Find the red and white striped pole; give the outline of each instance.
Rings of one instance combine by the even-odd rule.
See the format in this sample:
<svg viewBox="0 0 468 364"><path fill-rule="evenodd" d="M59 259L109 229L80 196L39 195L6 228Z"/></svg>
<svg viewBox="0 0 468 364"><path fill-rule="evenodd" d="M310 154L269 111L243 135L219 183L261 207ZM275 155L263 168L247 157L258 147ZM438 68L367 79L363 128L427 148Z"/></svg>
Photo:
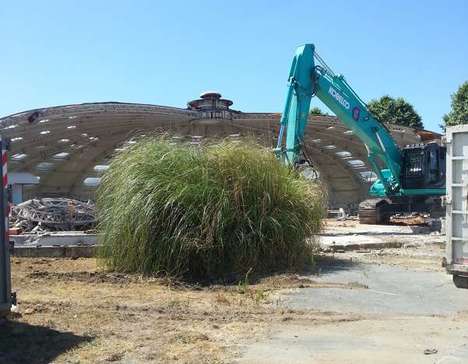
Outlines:
<svg viewBox="0 0 468 364"><path fill-rule="evenodd" d="M9 309L12 303L11 284L10 262L9 251L10 247L9 240L9 233L8 214L9 210L8 201L8 180L7 157L7 151L9 147L9 140L0 136L1 164L3 183L0 194L0 271L0 278L5 281L0 283L0 299L2 303L7 303Z"/></svg>
<svg viewBox="0 0 468 364"><path fill-rule="evenodd" d="M2 166L3 188L3 194L2 198L4 199L4 211L5 217L4 215L5 223L5 241L9 248L9 220L8 220L10 208L8 198L8 163L8 141L3 139L1 143Z"/></svg>

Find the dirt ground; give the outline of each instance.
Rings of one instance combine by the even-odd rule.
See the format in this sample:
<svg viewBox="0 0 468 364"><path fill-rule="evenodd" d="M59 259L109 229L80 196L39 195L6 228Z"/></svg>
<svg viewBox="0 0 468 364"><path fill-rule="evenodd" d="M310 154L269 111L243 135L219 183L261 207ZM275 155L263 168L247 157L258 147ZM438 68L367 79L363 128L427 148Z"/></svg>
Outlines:
<svg viewBox="0 0 468 364"><path fill-rule="evenodd" d="M355 322L365 326L366 318L364 314L287 308L278 300L289 291L313 288L340 288L352 290L366 290L357 282L343 283L314 280L314 275L285 274L229 286L202 286L186 285L172 281L106 272L99 267L95 259L12 258L13 287L18 296L19 304L13 317L0 325L0 363L104 363L109 362L132 363L228 363L237 361L242 355L246 346L259 341L271 334L271 328L305 327L309 330L329 328L339 329L340 325ZM393 265L428 271L444 271L440 264L443 251L439 245L380 250L366 250L362 252L328 253L318 257L316 269L319 276L322 265L334 260Z"/></svg>
<svg viewBox="0 0 468 364"><path fill-rule="evenodd" d="M264 279L252 284L245 282L231 286L186 286L169 281L105 272L99 268L95 259L12 258L13 286L19 301L17 312L11 322L1 324L0 363L88 363L111 362L151 363L155 362L202 363L215 363L228 362L237 356L241 345L264 335L266 329L271 323L299 320L313 324L353 319L346 315L326 315L316 312L286 310L275 305L271 298L271 292L283 288L312 286L315 282L292 275L284 275ZM331 283L332 288L340 285Z"/></svg>

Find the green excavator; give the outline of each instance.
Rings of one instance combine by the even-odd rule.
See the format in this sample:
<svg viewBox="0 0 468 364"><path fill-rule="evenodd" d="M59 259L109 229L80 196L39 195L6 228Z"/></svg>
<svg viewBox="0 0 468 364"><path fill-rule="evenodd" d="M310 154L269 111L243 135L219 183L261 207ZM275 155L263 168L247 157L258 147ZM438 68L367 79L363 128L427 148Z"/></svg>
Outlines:
<svg viewBox="0 0 468 364"><path fill-rule="evenodd" d="M292 62L288 80L288 88L285 106L281 119L277 145L275 152L280 159L286 163L295 166L303 164L307 159L304 150L304 135L309 118L309 110L312 97L317 97L360 139L367 149L369 162L378 179L371 186L369 192L370 198L359 204L359 218L361 223L386 223L392 214L408 212L431 212L438 203L434 202L446 193L445 184L445 164L446 148L436 143L418 144L400 148L394 140L388 128L373 115L366 104L351 87L342 75L335 74L317 53L313 44L306 44L298 48Z"/></svg>

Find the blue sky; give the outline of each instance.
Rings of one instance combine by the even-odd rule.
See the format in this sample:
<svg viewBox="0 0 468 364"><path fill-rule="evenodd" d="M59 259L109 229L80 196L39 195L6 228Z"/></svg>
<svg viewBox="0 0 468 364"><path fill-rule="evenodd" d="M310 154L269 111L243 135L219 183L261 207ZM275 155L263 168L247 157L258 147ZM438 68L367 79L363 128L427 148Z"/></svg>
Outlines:
<svg viewBox="0 0 468 364"><path fill-rule="evenodd" d="M38 107L84 102L105 101L139 102L185 107L187 101L196 97L204 90L215 89L234 101L234 108L246 111L282 111L288 71L296 46L305 43L315 43L319 53L335 72L344 74L347 80L365 101L386 94L403 97L410 101L423 118L426 128L437 130L443 114L450 110L450 96L468 76L468 1L337 1L192 1L111 1L99 0L25 1L3 0L0 9L0 116ZM317 99L312 104L324 108Z"/></svg>

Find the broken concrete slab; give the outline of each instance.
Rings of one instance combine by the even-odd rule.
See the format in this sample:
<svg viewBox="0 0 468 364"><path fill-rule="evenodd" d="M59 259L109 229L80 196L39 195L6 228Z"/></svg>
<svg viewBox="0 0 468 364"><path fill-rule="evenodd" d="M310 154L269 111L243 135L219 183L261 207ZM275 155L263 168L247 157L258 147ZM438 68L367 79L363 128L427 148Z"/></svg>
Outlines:
<svg viewBox="0 0 468 364"><path fill-rule="evenodd" d="M74 245L78 246L83 245L87 245L91 246L97 244L97 234L88 234L78 231L64 231L62 232L51 232L38 235L39 234L34 234L10 235L10 241L13 241L15 246L57 246L55 245L63 246Z"/></svg>
<svg viewBox="0 0 468 364"><path fill-rule="evenodd" d="M395 248L410 246L415 246L425 244L444 244L444 236L436 232L431 231L430 227L422 226L379 225L366 225L353 222L340 222L331 220L327 220L324 228L318 239L321 249L327 251L344 251L366 249L372 249Z"/></svg>
<svg viewBox="0 0 468 364"><path fill-rule="evenodd" d="M64 258L88 258L96 256L96 246L70 246L22 246L14 247L12 251L12 256L21 257L38 257L45 258L43 257Z"/></svg>

